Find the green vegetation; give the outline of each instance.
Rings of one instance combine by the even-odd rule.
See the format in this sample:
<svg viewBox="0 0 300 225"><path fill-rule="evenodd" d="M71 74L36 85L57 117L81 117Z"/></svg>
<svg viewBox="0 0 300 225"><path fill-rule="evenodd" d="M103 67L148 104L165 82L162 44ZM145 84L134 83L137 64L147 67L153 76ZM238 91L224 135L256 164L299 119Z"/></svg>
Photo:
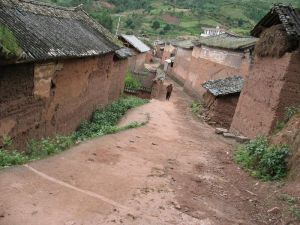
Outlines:
<svg viewBox="0 0 300 225"><path fill-rule="evenodd" d="M249 35L249 32L253 27L268 11L274 3L278 3L291 4L295 7L300 7L300 0L247 0L182 0L178 1L170 0L103 0L99 1L91 0L40 0L64 6L75 6L83 3L83 8L98 21L110 30L114 30L118 22L119 16L121 16L121 21L120 32L125 33L132 33L149 36L155 38L159 35L172 38L181 35L199 35L202 31L201 27L209 26L210 27L220 25L234 32L245 35ZM98 2L105 2L111 4L112 7L104 7ZM157 21L161 27L153 26L153 21ZM171 28L165 28L168 23Z"/></svg>
<svg viewBox="0 0 300 225"><path fill-rule="evenodd" d="M300 220L300 209L298 208L297 207L298 200L294 197L287 194L282 194L280 199L285 202L286 202L289 208L289 210L294 217L296 218L294 219Z"/></svg>
<svg viewBox="0 0 300 225"><path fill-rule="evenodd" d="M125 76L125 87L133 90L137 90L142 86L140 82L134 78L130 72L127 72Z"/></svg>
<svg viewBox="0 0 300 225"><path fill-rule="evenodd" d="M138 123L140 122L135 122L123 127L116 126L117 123L122 116L130 109L139 106L148 102L149 101L134 97L124 97L114 102L103 109L99 109L94 112L91 120L82 123L78 130L67 136L58 135L52 138L44 138L40 140L32 140L28 142L26 151L22 153L15 150L11 138L7 137L3 138L4 147L0 149L0 168L10 166L23 164L35 160L41 159L61 152L68 149L77 143L92 138L114 133L128 129L139 127L146 124L146 122Z"/></svg>
<svg viewBox="0 0 300 225"><path fill-rule="evenodd" d="M190 106L190 108L191 112L197 116L200 116L201 115L204 108L202 104L196 101L194 101Z"/></svg>
<svg viewBox="0 0 300 225"><path fill-rule="evenodd" d="M0 26L0 44L3 48L2 50L0 47L0 56L4 57L5 59L9 59L19 57L21 53L21 50L14 35L10 30L10 29L5 26L1 25Z"/></svg>
<svg viewBox="0 0 300 225"><path fill-rule="evenodd" d="M244 169L248 170L252 175L260 179L265 180L279 180L286 176L287 170L287 158L289 151L287 146L279 145L270 145L265 137L258 137L247 144L238 146L234 154L234 161Z"/></svg>

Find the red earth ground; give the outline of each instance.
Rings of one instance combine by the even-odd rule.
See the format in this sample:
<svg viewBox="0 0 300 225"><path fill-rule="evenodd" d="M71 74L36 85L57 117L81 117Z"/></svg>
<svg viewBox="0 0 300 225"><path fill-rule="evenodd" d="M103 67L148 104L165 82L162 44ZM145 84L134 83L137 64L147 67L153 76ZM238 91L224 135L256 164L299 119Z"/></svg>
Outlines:
<svg viewBox="0 0 300 225"><path fill-rule="evenodd" d="M232 162L232 149L236 143L216 135L213 128L195 118L188 108L193 99L183 93L180 87L176 86L170 102L154 99L150 103L130 111L119 124L125 124L131 121L144 120L149 116L149 123L142 127L94 139L80 144L58 155L26 165L0 170L0 225L100 225L104 224L157 225L179 224L184 225L214 225L295 224L286 203L279 198L284 191L299 196L299 184L290 185L282 183L264 183L254 179Z"/></svg>

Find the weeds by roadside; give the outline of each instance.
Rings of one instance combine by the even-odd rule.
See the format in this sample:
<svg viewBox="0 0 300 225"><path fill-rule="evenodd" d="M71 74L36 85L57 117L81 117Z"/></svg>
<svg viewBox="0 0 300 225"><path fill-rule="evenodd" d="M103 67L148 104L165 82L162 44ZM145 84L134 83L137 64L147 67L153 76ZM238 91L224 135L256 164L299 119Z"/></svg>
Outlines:
<svg viewBox="0 0 300 225"><path fill-rule="evenodd" d="M253 176L266 181L280 180L282 178L286 176L287 170L287 158L289 151L288 147L283 145L270 145L265 137L259 137L246 144L238 146L234 154L234 161L244 169L248 170L251 174Z"/></svg>
<svg viewBox="0 0 300 225"><path fill-rule="evenodd" d="M300 221L300 209L298 208L297 207L298 200L294 197L287 194L282 194L280 197L281 200L287 203L289 212L293 215L293 217L299 221Z"/></svg>
<svg viewBox="0 0 300 225"><path fill-rule="evenodd" d="M203 111L203 105L200 103L196 101L194 101L190 106L190 111L194 114L199 117L202 115Z"/></svg>
<svg viewBox="0 0 300 225"><path fill-rule="evenodd" d="M4 147L0 149L0 168L23 164L35 160L41 159L61 152L68 149L77 143L92 138L114 133L133 128L136 128L145 125L149 120L149 114L146 122L132 122L131 124L121 127L116 126L117 123L124 114L130 109L144 104L149 101L134 97L125 97L114 102L103 109L99 109L94 112L90 121L86 121L82 123L78 130L67 136L59 135L52 138L44 138L40 140L30 140L27 144L26 152L19 152L14 149L11 138L7 137L3 138Z"/></svg>

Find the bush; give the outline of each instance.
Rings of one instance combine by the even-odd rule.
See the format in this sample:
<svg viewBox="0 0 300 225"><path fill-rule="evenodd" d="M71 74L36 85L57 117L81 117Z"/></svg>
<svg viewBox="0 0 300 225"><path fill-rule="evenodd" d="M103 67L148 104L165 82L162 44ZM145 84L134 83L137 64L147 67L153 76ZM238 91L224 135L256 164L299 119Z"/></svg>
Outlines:
<svg viewBox="0 0 300 225"><path fill-rule="evenodd" d="M259 137L254 140L250 141L248 144L242 145L237 148L235 152L234 157L235 162L241 166L241 167L250 171L252 175L258 178L265 180L278 180L286 176L287 170L287 158L289 150L287 146L281 145L270 145L265 137Z"/></svg>
<svg viewBox="0 0 300 225"><path fill-rule="evenodd" d="M134 78L130 72L127 72L125 76L125 87L128 88L135 90L139 89L142 86L140 82Z"/></svg>
<svg viewBox="0 0 300 225"><path fill-rule="evenodd" d="M149 101L142 99L134 97L126 97L128 98L123 98L102 109L96 110L92 116L91 121L83 122L79 128L75 133L75 137L80 140L83 140L89 138L100 136L107 134L111 134L119 131L119 128L115 126L122 116L130 109L139 106Z"/></svg>

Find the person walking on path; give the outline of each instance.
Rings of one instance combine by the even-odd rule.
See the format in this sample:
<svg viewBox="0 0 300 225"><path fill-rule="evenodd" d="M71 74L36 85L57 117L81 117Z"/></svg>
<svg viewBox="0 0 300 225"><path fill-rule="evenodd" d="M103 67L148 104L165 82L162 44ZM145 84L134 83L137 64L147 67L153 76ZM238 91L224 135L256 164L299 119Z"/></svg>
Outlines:
<svg viewBox="0 0 300 225"><path fill-rule="evenodd" d="M168 102L171 96L171 94L173 90L173 85L171 84L169 84L166 89L167 89L166 98L166 99Z"/></svg>

